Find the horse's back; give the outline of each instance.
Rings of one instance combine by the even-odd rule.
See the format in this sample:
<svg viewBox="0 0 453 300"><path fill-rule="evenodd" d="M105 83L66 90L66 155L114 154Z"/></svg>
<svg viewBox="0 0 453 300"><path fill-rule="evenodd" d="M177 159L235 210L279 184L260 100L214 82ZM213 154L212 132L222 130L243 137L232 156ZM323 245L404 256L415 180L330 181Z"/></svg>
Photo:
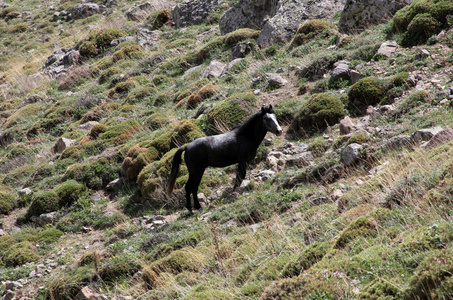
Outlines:
<svg viewBox="0 0 453 300"><path fill-rule="evenodd" d="M209 166L216 167L223 167L237 163L237 143L234 135L229 132L228 133L217 135L198 138L187 146L185 156L186 164L190 164L202 166L205 168Z"/></svg>

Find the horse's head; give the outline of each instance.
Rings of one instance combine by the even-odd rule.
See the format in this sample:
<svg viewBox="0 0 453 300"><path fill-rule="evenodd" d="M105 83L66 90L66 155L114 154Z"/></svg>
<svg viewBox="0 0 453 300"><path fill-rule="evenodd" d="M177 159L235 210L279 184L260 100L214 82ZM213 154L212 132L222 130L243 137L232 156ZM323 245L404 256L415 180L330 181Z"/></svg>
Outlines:
<svg viewBox="0 0 453 300"><path fill-rule="evenodd" d="M271 132L277 135L281 135L282 133L282 129L278 123L277 118L271 104L267 107L263 106L261 110L263 116L263 120L266 130Z"/></svg>

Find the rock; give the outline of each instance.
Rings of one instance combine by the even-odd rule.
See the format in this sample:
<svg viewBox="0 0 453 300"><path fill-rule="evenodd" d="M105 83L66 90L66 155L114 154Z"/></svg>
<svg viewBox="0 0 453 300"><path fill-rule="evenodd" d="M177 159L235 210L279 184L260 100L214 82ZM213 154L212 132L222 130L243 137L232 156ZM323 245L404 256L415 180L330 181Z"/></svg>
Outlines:
<svg viewBox="0 0 453 300"><path fill-rule="evenodd" d="M78 126L77 129L82 130L86 132L90 132L91 130L94 126L99 124L99 122L95 121L91 121L84 123Z"/></svg>
<svg viewBox="0 0 453 300"><path fill-rule="evenodd" d="M100 300L104 299L103 295L101 295L97 293L90 288L86 286L84 287L83 287L77 295L76 294L75 300Z"/></svg>
<svg viewBox="0 0 453 300"><path fill-rule="evenodd" d="M411 147L412 143L411 138L409 135L400 135L393 137L386 141L382 147L383 151L389 151L402 150L402 149Z"/></svg>
<svg viewBox="0 0 453 300"><path fill-rule="evenodd" d="M186 0L174 6L171 12L172 18L175 23L175 27L178 28L186 27L192 25L197 25L202 23L206 21L207 17L214 11L218 3L218 0Z"/></svg>
<svg viewBox="0 0 453 300"><path fill-rule="evenodd" d="M426 58L430 56L430 52L425 49L421 49L416 55L416 59L422 59Z"/></svg>
<svg viewBox="0 0 453 300"><path fill-rule="evenodd" d="M5 288L5 290L9 290L13 291L17 289L23 288L23 285L21 283L17 281L12 281L8 280L4 282Z"/></svg>
<svg viewBox="0 0 453 300"><path fill-rule="evenodd" d="M12 291L8 290L7 290L1 299L2 300L11 300L15 298L16 293Z"/></svg>
<svg viewBox="0 0 453 300"><path fill-rule="evenodd" d="M344 62L336 65L334 70L332 72L329 81L331 84L341 80L345 81L349 81L350 79L350 73L349 64Z"/></svg>
<svg viewBox="0 0 453 300"><path fill-rule="evenodd" d="M118 186L122 183L122 179L120 178L118 178L108 183L105 188L108 191L112 191Z"/></svg>
<svg viewBox="0 0 453 300"><path fill-rule="evenodd" d="M106 149L101 153L101 154L87 158L88 163L89 162L93 162L102 158L110 159L114 158L117 154L117 150L115 148L111 147Z"/></svg>
<svg viewBox="0 0 453 300"><path fill-rule="evenodd" d="M291 1L279 2L280 5L275 14L265 23L257 40L258 45L262 47L266 47L270 45L278 44L282 45L288 43L292 39L300 25L306 20L319 19L330 19L335 14L343 9L346 0L320 0L315 3L311 0L295 0Z"/></svg>
<svg viewBox="0 0 453 300"><path fill-rule="evenodd" d="M381 165L374 167L368 171L368 175L373 176L379 173L383 170L385 166L389 165L390 163L391 162L387 161L385 162Z"/></svg>
<svg viewBox="0 0 453 300"><path fill-rule="evenodd" d="M222 35L229 33L241 28L245 28L262 29L266 21L275 15L280 5L279 0L239 0L235 5L228 10L220 17L219 22L220 31Z"/></svg>
<svg viewBox="0 0 453 300"><path fill-rule="evenodd" d="M19 193L19 197L23 197L31 195L34 192L29 188L24 188L20 190L19 189L18 195Z"/></svg>
<svg viewBox="0 0 453 300"><path fill-rule="evenodd" d="M304 166L309 166L313 164L314 158L311 152L310 151L306 151L306 152L295 154L290 156L286 161L286 165L290 167L293 166L303 167Z"/></svg>
<svg viewBox="0 0 453 300"><path fill-rule="evenodd" d="M353 143L349 145L342 151L341 155L341 159L344 164L348 166L357 163L361 157L363 145L357 144L358 143Z"/></svg>
<svg viewBox="0 0 453 300"><path fill-rule="evenodd" d="M357 82L362 78L363 78L363 75L359 72L355 70L349 70L349 72L351 84L355 84Z"/></svg>
<svg viewBox="0 0 453 300"><path fill-rule="evenodd" d="M98 5L94 3L82 3L71 8L70 12L70 16L73 20L85 18L95 14L101 14L105 12L106 12L106 7L101 5L101 6Z"/></svg>
<svg viewBox="0 0 453 300"><path fill-rule="evenodd" d="M210 204L209 203L209 201L204 193L198 193L197 196L200 203L204 203L206 205Z"/></svg>
<svg viewBox="0 0 453 300"><path fill-rule="evenodd" d="M337 200L343 196L343 194L342 190L339 189L335 189L332 193L330 197L333 198L331 199L335 201Z"/></svg>
<svg viewBox="0 0 453 300"><path fill-rule="evenodd" d="M221 78L225 77L234 66L239 63L244 59L241 58L237 58L229 62L223 70L220 76L220 78Z"/></svg>
<svg viewBox="0 0 453 300"><path fill-rule="evenodd" d="M201 77L204 78L216 78L221 76L224 69L225 69L226 65L226 64L223 63L218 61L212 60L214 61L211 61L208 67L202 72Z"/></svg>
<svg viewBox="0 0 453 300"><path fill-rule="evenodd" d="M387 41L382 44L381 45L377 52L377 54L381 54L383 55L390 56L390 54L395 53L398 49L398 45L396 41L390 40L388 41Z"/></svg>
<svg viewBox="0 0 453 300"><path fill-rule="evenodd" d="M448 128L443 130L442 130L435 134L429 141L426 146L426 149L432 149L439 146L444 144L452 140L453 140L453 129Z"/></svg>
<svg viewBox="0 0 453 300"><path fill-rule="evenodd" d="M441 127L437 126L432 128L422 129L418 130L411 135L411 140L414 142L418 143L424 141L428 141L432 138L437 134L443 130Z"/></svg>
<svg viewBox="0 0 453 300"><path fill-rule="evenodd" d="M347 116L341 120L339 124L340 132L341 135L345 135L351 133L354 127L354 125L349 116Z"/></svg>
<svg viewBox="0 0 453 300"><path fill-rule="evenodd" d="M309 199L308 200L312 206L317 206L329 203L332 201L327 197L325 196L317 196L316 195L309 197Z"/></svg>
<svg viewBox="0 0 453 300"><path fill-rule="evenodd" d="M53 78L58 78L62 73L66 72L67 68L78 64L80 60L80 52L73 48L62 48L52 53L52 54L48 57L44 63L43 68L43 72Z"/></svg>
<svg viewBox="0 0 453 300"><path fill-rule="evenodd" d="M153 31L143 28L139 28L136 32L134 36L135 40L141 47L145 49L149 49L156 46L160 43L160 41L159 37L161 33L161 31L157 30L153 30Z"/></svg>
<svg viewBox="0 0 453 300"><path fill-rule="evenodd" d="M132 7L131 7L126 11L125 16L128 21L134 21L139 22L144 20L153 10L153 8L149 2L144 2L146 3L134 3Z"/></svg>
<svg viewBox="0 0 453 300"><path fill-rule="evenodd" d="M46 213L42 214L36 219L36 223L41 226L43 226L49 224L53 224L55 220L57 212L50 212L50 213Z"/></svg>
<svg viewBox="0 0 453 300"><path fill-rule="evenodd" d="M62 138L59 138L53 148L53 151L56 153L61 153L67 148L73 144L76 140L64 138L65 137L60 137Z"/></svg>
<svg viewBox="0 0 453 300"><path fill-rule="evenodd" d="M280 88L287 84L288 82L289 81L283 78L278 74L272 73L268 73L270 74L266 74L268 83L270 87Z"/></svg>
<svg viewBox="0 0 453 300"><path fill-rule="evenodd" d="M234 60L238 58L243 58L253 50L253 44L250 42L240 42L233 46L233 47L230 54L231 60Z"/></svg>
<svg viewBox="0 0 453 300"><path fill-rule="evenodd" d="M252 233L254 233L258 231L258 229L262 226L259 224L253 224L248 227Z"/></svg>
<svg viewBox="0 0 453 300"><path fill-rule="evenodd" d="M387 23L398 10L411 3L412 0L359 0L346 0L341 16L339 24L340 31L346 33L358 33L371 26L383 23Z"/></svg>

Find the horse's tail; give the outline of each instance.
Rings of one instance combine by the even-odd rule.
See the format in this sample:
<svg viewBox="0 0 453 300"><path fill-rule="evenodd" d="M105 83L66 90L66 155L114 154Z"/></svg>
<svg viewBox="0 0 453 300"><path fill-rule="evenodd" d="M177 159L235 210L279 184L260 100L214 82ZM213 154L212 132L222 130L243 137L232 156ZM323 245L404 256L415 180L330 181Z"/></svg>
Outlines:
<svg viewBox="0 0 453 300"><path fill-rule="evenodd" d="M167 187L167 193L168 197L170 197L172 193L177 176L178 173L180 168L181 158L182 152L186 150L186 147L180 147L176 152L173 158L171 171L169 181Z"/></svg>

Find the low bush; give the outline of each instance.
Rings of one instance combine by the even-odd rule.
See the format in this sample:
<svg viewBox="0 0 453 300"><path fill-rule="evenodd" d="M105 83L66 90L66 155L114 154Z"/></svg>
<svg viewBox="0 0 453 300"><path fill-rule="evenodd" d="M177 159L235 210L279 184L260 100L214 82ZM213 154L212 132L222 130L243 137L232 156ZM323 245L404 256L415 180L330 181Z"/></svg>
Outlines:
<svg viewBox="0 0 453 300"><path fill-rule="evenodd" d="M16 207L17 203L17 199L15 195L8 189L0 187L0 214L8 214Z"/></svg>
<svg viewBox="0 0 453 300"><path fill-rule="evenodd" d="M118 177L119 171L119 165L105 158L101 158L93 162L78 164L70 166L63 176L62 180L66 181L71 179L85 184L89 188L95 190L100 189L104 187L110 182Z"/></svg>
<svg viewBox="0 0 453 300"><path fill-rule="evenodd" d="M325 93L311 95L308 101L295 115L291 125L291 131L297 135L301 135L314 132L321 131L327 128L327 126L331 126L339 122L345 115L343 104L340 99L335 96Z"/></svg>
<svg viewBox="0 0 453 300"><path fill-rule="evenodd" d="M376 225L374 221L367 218L368 217L361 216L349 224L340 234L335 244L335 248L343 248L350 242L360 237L373 237L377 235L377 230Z"/></svg>
<svg viewBox="0 0 453 300"><path fill-rule="evenodd" d="M379 80L373 77L367 77L361 79L356 83L352 86L348 94L349 101L347 107L350 112L354 114L362 115L366 112L366 108L371 105L375 105L382 101L385 97L385 89L383 83Z"/></svg>
<svg viewBox="0 0 453 300"><path fill-rule="evenodd" d="M303 272L308 269L317 262L321 260L330 248L330 244L327 242L315 242L309 246L305 249L284 267L282 273L282 277L288 277L299 276Z"/></svg>
<svg viewBox="0 0 453 300"><path fill-rule="evenodd" d="M336 26L328 21L324 20L317 19L313 19L304 22L297 30L295 35L292 40L290 44L290 49L301 45L312 39L316 38L319 34L325 31L328 34L333 34Z"/></svg>
<svg viewBox="0 0 453 300"><path fill-rule="evenodd" d="M70 206L74 202L85 195L87 189L85 185L81 184L74 180L68 180L56 186L54 190L59 198L59 206L63 207L64 206Z"/></svg>
<svg viewBox="0 0 453 300"><path fill-rule="evenodd" d="M42 192L38 192L33 195L33 199L31 204L27 211L26 218L28 221L33 216L38 216L42 214L56 211L60 208L57 194L53 191L44 191Z"/></svg>
<svg viewBox="0 0 453 300"><path fill-rule="evenodd" d="M27 263L36 261L40 259L40 257L36 250L36 248L31 242L25 241L21 242L11 245L5 252L3 259L3 263L7 266L18 266Z"/></svg>

